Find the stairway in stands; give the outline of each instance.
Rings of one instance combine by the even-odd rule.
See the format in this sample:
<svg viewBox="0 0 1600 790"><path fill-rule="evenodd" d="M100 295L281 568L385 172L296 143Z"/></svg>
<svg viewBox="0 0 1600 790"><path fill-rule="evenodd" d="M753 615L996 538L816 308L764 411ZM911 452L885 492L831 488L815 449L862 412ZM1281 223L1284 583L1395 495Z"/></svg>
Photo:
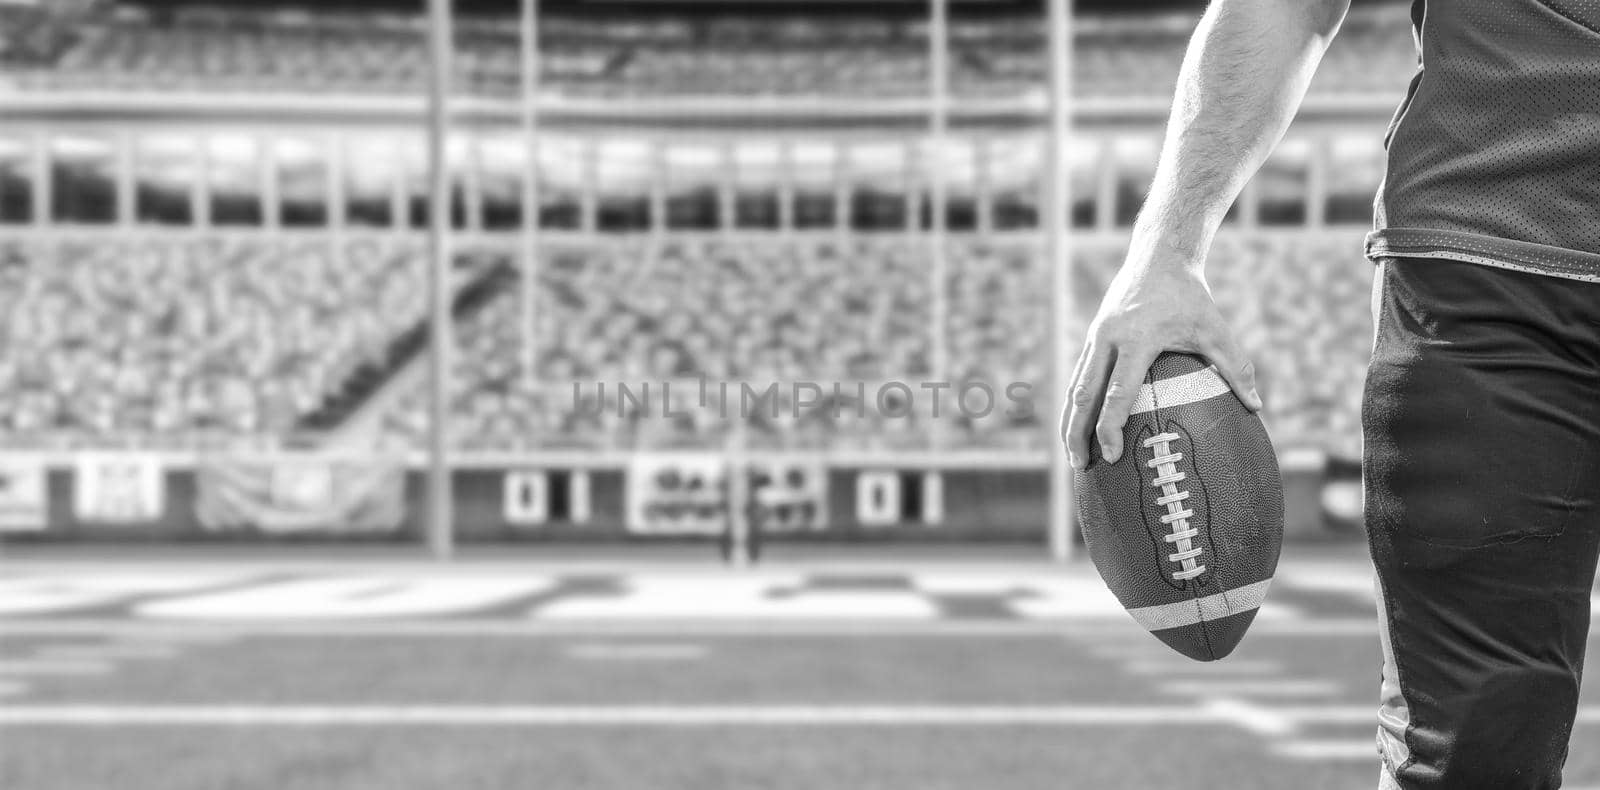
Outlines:
<svg viewBox="0 0 1600 790"><path fill-rule="evenodd" d="M424 316L394 338L381 360L357 367L340 387L328 393L320 407L301 417L296 434L318 437L324 446L346 443L362 433L358 428L366 422L364 416L377 412L420 373L428 352L430 333L428 318ZM499 293L514 286L518 275L508 259L498 257L491 261L477 262L457 260L455 271L464 276L451 299L451 321L458 325L485 306Z"/></svg>

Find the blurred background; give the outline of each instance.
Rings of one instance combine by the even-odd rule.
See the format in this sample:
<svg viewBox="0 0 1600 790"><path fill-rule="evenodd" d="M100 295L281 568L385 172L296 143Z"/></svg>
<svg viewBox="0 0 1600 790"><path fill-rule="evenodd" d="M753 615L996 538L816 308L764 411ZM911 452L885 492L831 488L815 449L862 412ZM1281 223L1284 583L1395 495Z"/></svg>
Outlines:
<svg viewBox="0 0 1600 790"><path fill-rule="evenodd" d="M861 787L1370 787L1375 774L1376 628L1360 526L1359 411L1373 269L1360 254L1383 164L1382 133L1416 67L1406 2L1356 2L1288 136L1239 199L1210 253L1207 279L1258 373L1287 488L1285 565L1273 599L1236 657L1205 667L1173 655L1127 620L1080 553L1054 429L1059 390L1147 191L1183 51L1202 2L987 0L537 0L259 2L134 0L0 0L0 762L4 788ZM1568 783L1600 786L1600 707L1581 712Z"/></svg>

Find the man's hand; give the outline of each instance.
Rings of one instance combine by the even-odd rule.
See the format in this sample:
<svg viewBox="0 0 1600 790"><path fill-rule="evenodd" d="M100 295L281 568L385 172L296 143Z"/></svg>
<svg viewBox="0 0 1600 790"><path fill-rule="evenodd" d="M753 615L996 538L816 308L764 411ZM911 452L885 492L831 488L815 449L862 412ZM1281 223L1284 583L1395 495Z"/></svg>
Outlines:
<svg viewBox="0 0 1600 790"><path fill-rule="evenodd" d="M1105 462L1114 464L1122 454L1122 429L1151 364L1163 350L1197 353L1214 365L1242 402L1254 411L1261 408L1252 365L1244 357L1219 312L1199 270L1188 266L1134 263L1131 259L1114 279L1089 330L1086 344L1076 366L1061 421L1061 434L1074 470L1087 467L1091 431L1098 440Z"/></svg>

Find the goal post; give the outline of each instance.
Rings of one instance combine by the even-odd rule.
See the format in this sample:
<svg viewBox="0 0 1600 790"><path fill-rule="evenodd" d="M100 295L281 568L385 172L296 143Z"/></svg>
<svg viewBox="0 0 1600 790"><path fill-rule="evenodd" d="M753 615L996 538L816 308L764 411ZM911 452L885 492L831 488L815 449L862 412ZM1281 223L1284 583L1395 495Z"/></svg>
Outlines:
<svg viewBox="0 0 1600 790"><path fill-rule="evenodd" d="M427 102L428 112L427 144L430 190L428 243L429 331L428 383L429 393L429 461L427 492L427 533L430 550L437 560L451 557L454 543L452 516L454 509L450 462L450 379L453 374L451 306L451 210L452 188L447 146L451 119L449 103L454 62L452 0L428 0L430 71Z"/></svg>
<svg viewBox="0 0 1600 790"><path fill-rule="evenodd" d="M1072 0L1048 0L1049 79L1048 100L1046 207L1042 217L1050 275L1051 338L1053 382L1052 412L1043 416L1049 450L1049 539L1052 558L1063 561L1072 557L1074 542L1074 517L1071 487L1072 471L1068 464L1065 449L1056 433L1056 421L1065 405L1074 362L1073 355L1071 311L1075 309L1071 246L1070 147L1072 130Z"/></svg>

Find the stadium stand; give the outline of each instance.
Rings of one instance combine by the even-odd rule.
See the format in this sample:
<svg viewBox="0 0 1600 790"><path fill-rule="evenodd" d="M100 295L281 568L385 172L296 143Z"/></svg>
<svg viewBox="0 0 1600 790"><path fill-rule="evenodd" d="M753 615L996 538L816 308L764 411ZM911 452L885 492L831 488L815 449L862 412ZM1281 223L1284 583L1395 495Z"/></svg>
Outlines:
<svg viewBox="0 0 1600 790"><path fill-rule="evenodd" d="M518 294L513 277L485 290L480 304L459 307L456 411L461 444L468 449L719 447L732 426L704 409L674 421L619 414L616 386L673 381L690 397L697 381L816 382L823 390L817 404L793 420L793 391L779 389L780 414L750 421L751 446L871 449L1037 447L1047 437L1038 415L1009 418L1003 399L987 418L946 420L935 430L921 408L908 418L855 414L856 382L870 399L888 381L919 383L933 376L924 243L898 238L801 237L789 242L688 237L658 243L642 237L562 244L549 250L538 293L539 386L523 374ZM188 237L166 235L112 242L24 241L0 245L0 271L10 353L0 364L3 430L19 444L45 446L194 446L252 438L266 444L302 428L360 373L410 364L392 351L418 329L423 307L421 248L411 241L362 238L342 244L277 237ZM1351 458L1358 450L1360 372L1370 333L1366 308L1370 275L1349 232L1224 234L1213 249L1209 277L1247 352L1258 362L1270 425L1283 442ZM956 240L951 245L948 382L982 381L999 393L1012 381L1047 386L1048 308L1037 240ZM1120 260L1119 244L1093 242L1078 254L1079 320L1087 318ZM397 376L402 393L386 406L382 428L407 443L420 439L425 423L421 382ZM601 381L611 388L604 409L592 404ZM843 407L830 398L834 381L843 385ZM945 391L942 413L959 413Z"/></svg>
<svg viewBox="0 0 1600 790"><path fill-rule="evenodd" d="M818 381L825 397L791 420L793 392L779 388L780 418L750 420L751 447L851 449L1036 448L1046 441L1053 416L1008 416L1004 400L983 419L926 420L931 404L903 418L856 414L851 398L859 381L870 399L887 381L906 380L914 388L929 377L928 293L916 242L873 240L840 245L826 238L784 244L677 239L655 252L641 239L555 251L539 290L540 386L522 374L516 291L509 288L460 326L456 431L467 449L498 450L575 447L618 449L722 446L733 426L710 411L689 408L681 419L662 419L658 395L641 405L618 400L616 383L673 382L681 397L693 398L698 378L751 382L758 390L773 382ZM1343 458L1358 455L1360 376L1370 334L1367 304L1371 273L1350 233L1284 233L1222 235L1213 251L1209 277L1248 354L1257 361L1269 424L1285 446L1321 449ZM999 394L1011 381L1047 385L1048 307L1037 241L1022 239L951 244L949 382L982 381ZM1120 260L1120 245L1103 243L1084 246L1078 260L1079 319L1087 320ZM384 418L385 431L417 442L425 425L423 388L415 382ZM843 383L844 405L838 409L830 396L833 382ZM959 414L947 391L941 413ZM611 388L601 404L598 382Z"/></svg>
<svg viewBox="0 0 1600 790"><path fill-rule="evenodd" d="M425 424L418 360L424 342L422 241L404 231L425 219L419 146L406 158L376 144L346 172L337 155L295 171L264 137L229 158L215 145L195 163L192 144L169 157L86 126L54 143L35 128L0 139L0 221L37 224L39 232L0 244L0 300L12 353L0 362L0 429L22 446L193 446L369 426L382 442L415 447ZM460 345L454 397L458 440L467 449L714 447L728 441L729 423L700 412L678 419L644 419L610 393L571 392L570 383L724 380L877 386L893 379L1048 383L1049 311L1037 217L1011 224L1005 209L1014 190L1036 215L1035 165L1007 161L1030 145L997 138L980 152L996 170L993 234L970 219L950 239L945 366L937 362L926 238L900 231L909 169L897 161L855 174L844 157L807 173L795 230L716 233L718 162L707 164L687 233L672 221L676 197L665 200L666 227L610 227L608 205L650 208L649 146L625 163L616 145L595 148L591 180L578 162L545 162L550 189L576 217L587 200L598 206L594 228L567 222L545 250L536 295L538 370L524 370L519 284L502 236L496 254L466 262L453 310ZM86 4L66 16L1 5L0 91L415 95L427 71L419 17L330 11ZM1370 269L1358 261L1359 235L1382 164L1375 138L1324 133L1329 158L1314 166L1305 153L1258 186L1257 207L1285 198L1290 206L1225 232L1212 252L1211 283L1260 370L1270 423L1281 444L1355 458ZM639 17L626 21L560 14L543 20L543 84L553 95L605 99L757 96L831 99L920 95L927 89L926 23L890 17ZM943 420L858 415L849 392L788 417L794 392L778 392L778 415L749 420L743 441L755 447L890 449L1042 447L1054 416L1003 414ZM1137 135L1098 130L1106 159L1074 173L1079 323L1088 319L1120 258L1126 227L1141 200L1154 147L1123 150ZM1087 98L1158 100L1170 92L1192 17L1085 17L1078 30L1076 91ZM960 95L1011 98L1043 90L1043 35L1036 19L959 15L951 23L953 86ZM1357 9L1313 86L1322 96L1392 99L1415 67L1399 6ZM475 96L510 97L519 89L519 47L505 20L463 19L458 28L458 84ZM514 157L480 163L481 194L502 221L467 233L513 231L519 219ZM296 200L360 202L356 225L372 203L397 226L349 233L324 205L310 228L281 233ZM828 228L806 208L845 190L844 216L894 208L871 232ZM198 194L250 203L245 217L260 229L215 233L223 214L197 219ZM769 182L739 184L775 216L783 169L773 166ZM145 216L154 194L179 209L171 220ZM77 211L79 181L92 182L93 211ZM106 225L84 239L61 229L77 222ZM205 190L183 182L203 166L213 173ZM360 192L324 189L341 172ZM70 154L81 148L91 160L82 179ZM497 150L517 148L514 132L500 129ZM159 233L129 230L156 219L173 227ZM56 180L50 191L29 186L39 172ZM330 131L313 117L307 135Z"/></svg>
<svg viewBox="0 0 1600 790"><path fill-rule="evenodd" d="M167 237L6 242L0 250L8 354L0 362L0 426L13 446L183 446L281 436L294 430L302 416L318 407L358 367L379 360L390 342L423 314L421 250L412 242L355 241L331 250L329 241L276 238Z"/></svg>
<svg viewBox="0 0 1600 790"><path fill-rule="evenodd" d="M117 6L49 36L50 45L32 47L28 58L12 58L0 84L28 90L107 89L197 92L231 91L384 94L420 92L427 63L419 18L189 7L167 13ZM545 24L542 67L545 88L556 95L594 97L746 95L794 97L918 96L927 92L926 28L922 23L853 17L754 21L729 18L615 24L605 19L556 17ZM1077 49L1078 94L1088 97L1169 97L1193 18L1140 16L1137 20L1088 18L1081 24ZM958 95L996 97L1037 94L1046 82L1043 31L1033 18L955 20L952 31L952 87ZM1382 7L1355 12L1332 49L1314 90L1327 94L1388 94L1402 86L1416 66L1395 8ZM514 96L519 80L519 51L514 32L501 23L468 20L459 27L457 84L470 94Z"/></svg>

